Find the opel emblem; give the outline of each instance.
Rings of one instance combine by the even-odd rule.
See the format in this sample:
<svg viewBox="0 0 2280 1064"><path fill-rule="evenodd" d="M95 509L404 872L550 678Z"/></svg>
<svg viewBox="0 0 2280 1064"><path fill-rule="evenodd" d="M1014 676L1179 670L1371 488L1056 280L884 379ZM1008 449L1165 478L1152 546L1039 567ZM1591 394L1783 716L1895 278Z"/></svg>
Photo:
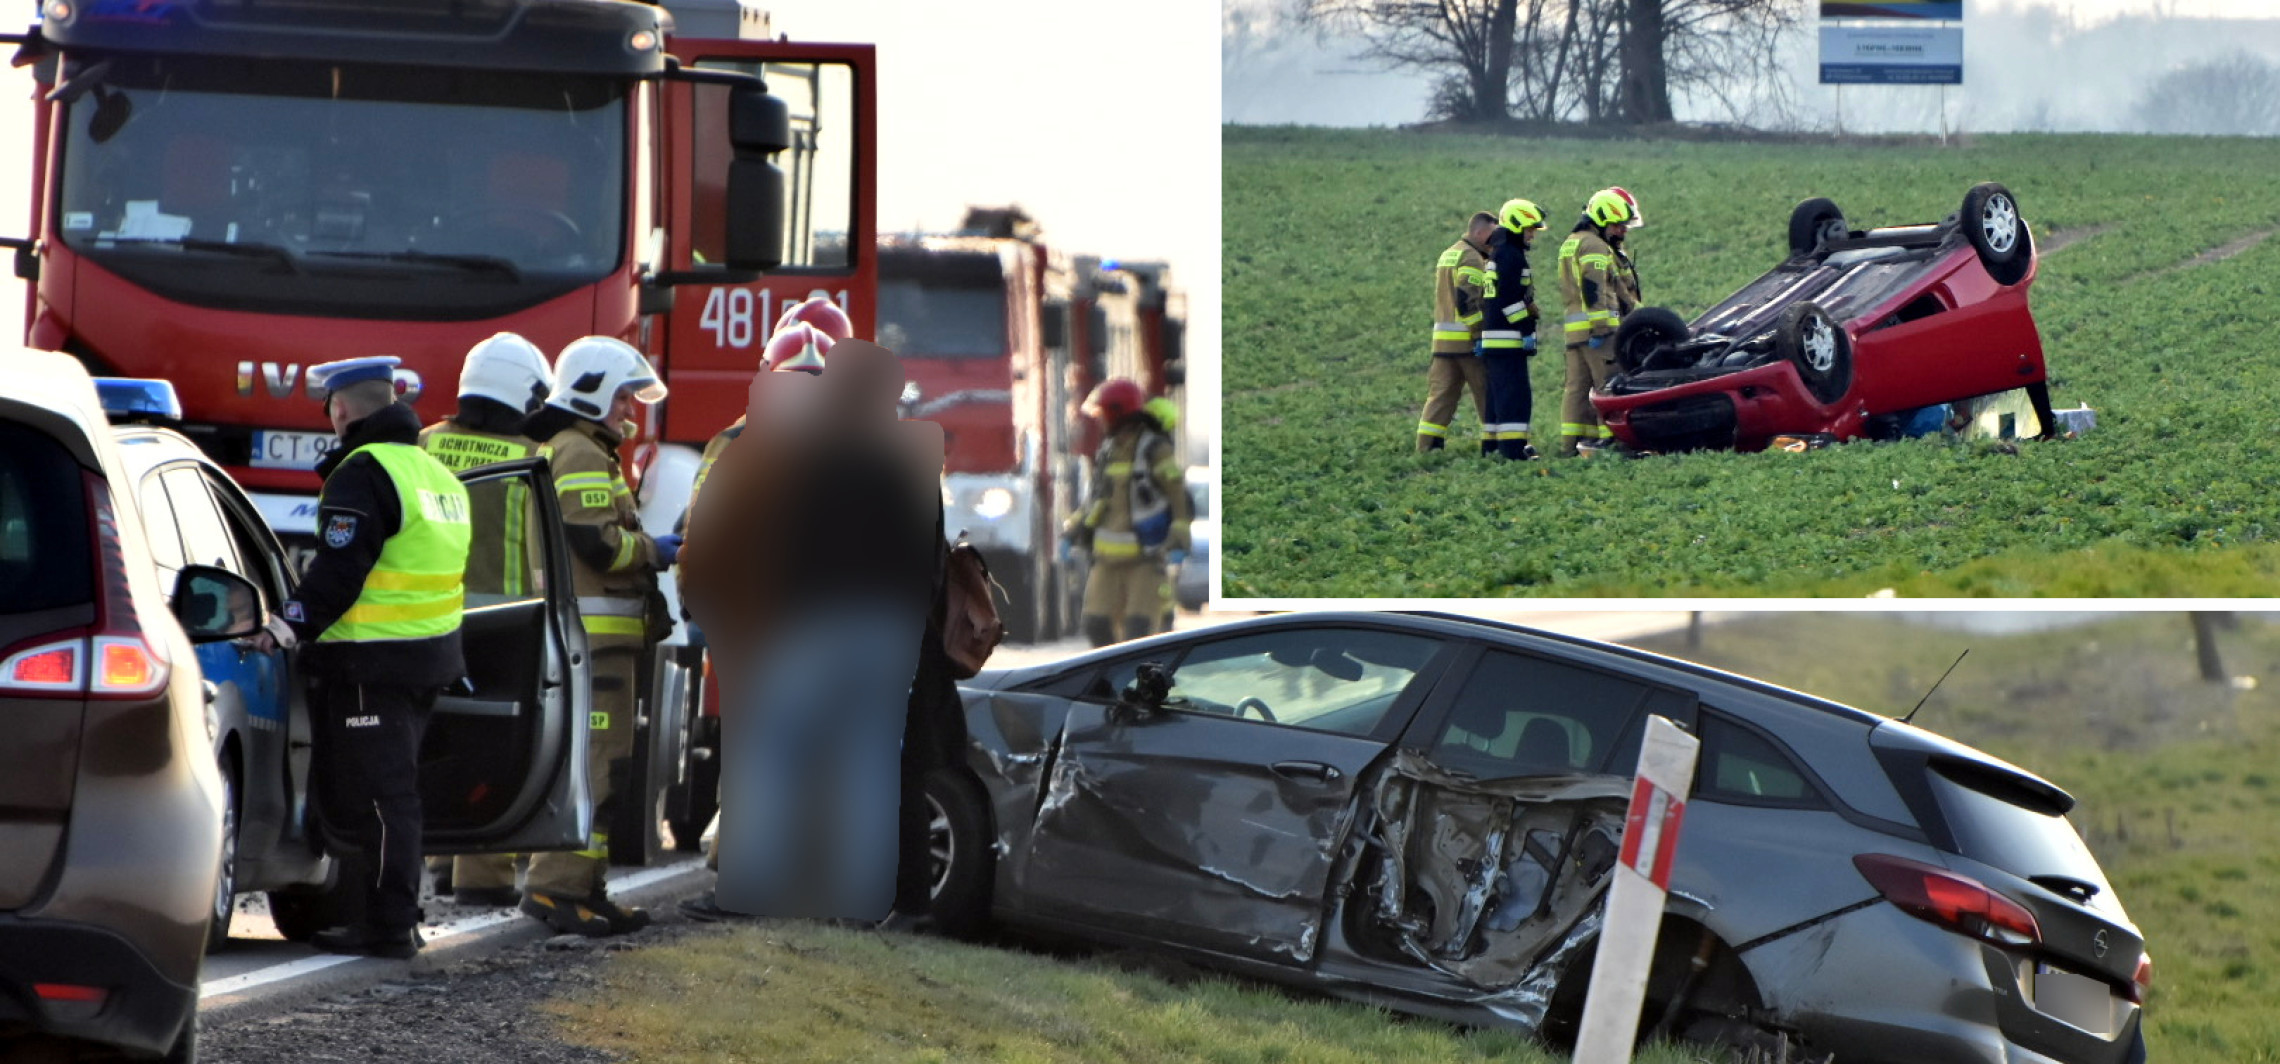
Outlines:
<svg viewBox="0 0 2280 1064"><path fill-rule="evenodd" d="M2102 959L2110 949L2106 930L2101 929L2094 934L2092 942L2095 957Z"/></svg>

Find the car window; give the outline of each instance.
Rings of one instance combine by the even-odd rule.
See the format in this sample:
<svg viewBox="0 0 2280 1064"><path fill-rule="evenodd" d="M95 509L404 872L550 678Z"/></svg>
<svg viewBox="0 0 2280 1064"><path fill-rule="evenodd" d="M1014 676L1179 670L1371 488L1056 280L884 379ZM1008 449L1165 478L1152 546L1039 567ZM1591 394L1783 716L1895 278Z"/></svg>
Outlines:
<svg viewBox="0 0 2280 1064"><path fill-rule="evenodd" d="M230 539L243 565L243 573L261 590L267 605L274 607L287 590L283 585L282 559L274 555L270 539L245 518L245 511L229 503L235 489L216 481L219 475L214 470L201 468L202 472L230 534Z"/></svg>
<svg viewBox="0 0 2280 1064"><path fill-rule="evenodd" d="M1465 682L1454 702L1435 749L1436 761L1487 778L1554 773L1632 773L1634 763L1615 764L1620 747L1635 749L1637 740L1628 736L1655 689L1630 679L1509 652L1489 651Z"/></svg>
<svg viewBox="0 0 2280 1064"><path fill-rule="evenodd" d="M162 575L162 585L171 593L175 576L185 563L184 551L173 504L166 491L162 473L153 473L144 477L139 488L146 533L154 563Z"/></svg>
<svg viewBox="0 0 2280 1064"><path fill-rule="evenodd" d="M0 423L0 613L32 612L89 602L94 596L86 502L79 465L62 445L47 435L23 425Z"/></svg>
<svg viewBox="0 0 2280 1064"><path fill-rule="evenodd" d="M1935 762L1929 774L1932 790L1951 833L1957 854L2024 877L2061 876L2097 887L2095 898L2111 899L2112 893L2096 860L2067 818L2034 792L2011 781L2002 771L1978 766Z"/></svg>
<svg viewBox="0 0 2280 1064"><path fill-rule="evenodd" d="M1767 738L1735 722L1705 714L1701 726L1701 754L1696 776L1696 797L1758 805L1823 805L1817 792L1797 765Z"/></svg>
<svg viewBox="0 0 2280 1064"><path fill-rule="evenodd" d="M1217 640L1197 646L1173 671L1165 709L1222 715L1357 736L1372 734L1439 649L1439 641L1428 637L1364 629L1305 629L1279 631Z"/></svg>
<svg viewBox="0 0 2280 1064"><path fill-rule="evenodd" d="M171 468L162 473L168 496L172 500L175 518L182 535L185 559L190 563L217 566L244 575L244 568L238 557L232 536L206 484L201 470L191 465Z"/></svg>

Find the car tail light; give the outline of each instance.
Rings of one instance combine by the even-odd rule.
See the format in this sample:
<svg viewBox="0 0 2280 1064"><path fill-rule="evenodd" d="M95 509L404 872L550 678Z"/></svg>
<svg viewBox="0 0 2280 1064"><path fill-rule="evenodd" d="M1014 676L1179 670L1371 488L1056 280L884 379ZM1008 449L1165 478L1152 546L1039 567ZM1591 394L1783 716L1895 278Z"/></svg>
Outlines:
<svg viewBox="0 0 2280 1064"><path fill-rule="evenodd" d="M103 988L69 984L37 983L34 991L41 1000L60 1002L84 1002L99 1003L107 997L107 991Z"/></svg>
<svg viewBox="0 0 2280 1064"><path fill-rule="evenodd" d="M41 636L0 660L0 693L21 696L120 698L146 697L165 688L169 680L170 663L147 641L134 608L116 518L105 482L91 474L86 477L90 503L90 515L97 539L99 598L97 620L92 629L72 629Z"/></svg>
<svg viewBox="0 0 2280 1064"><path fill-rule="evenodd" d="M2149 954L2142 952L2126 995L2133 1003L2144 1004L2149 996L2151 980L2153 976L2153 963Z"/></svg>
<svg viewBox="0 0 2280 1064"><path fill-rule="evenodd" d="M1854 857L1856 868L1888 900L1902 910L1933 923L2001 947L2012 948L2040 943L2039 925L2030 911L1977 881L1936 866L1891 855L1865 854Z"/></svg>

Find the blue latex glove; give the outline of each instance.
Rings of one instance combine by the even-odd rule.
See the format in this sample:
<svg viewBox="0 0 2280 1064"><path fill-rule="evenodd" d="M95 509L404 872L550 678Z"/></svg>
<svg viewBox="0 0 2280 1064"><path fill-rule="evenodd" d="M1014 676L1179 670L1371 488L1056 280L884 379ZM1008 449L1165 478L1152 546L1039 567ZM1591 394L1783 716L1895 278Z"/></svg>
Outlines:
<svg viewBox="0 0 2280 1064"><path fill-rule="evenodd" d="M1529 354L1535 353L1537 349L1537 339L1535 335L1531 334L1524 337L1522 343L1522 350Z"/></svg>
<svg viewBox="0 0 2280 1064"><path fill-rule="evenodd" d="M1176 566L1182 564L1187 556L1187 551L1174 548L1167 551L1167 560L1171 565Z"/></svg>
<svg viewBox="0 0 2280 1064"><path fill-rule="evenodd" d="M1476 340L1473 345L1472 352L1475 357L1484 357L1484 341Z"/></svg>
<svg viewBox="0 0 2280 1064"><path fill-rule="evenodd" d="M1596 349L1602 346L1604 342L1604 337L1592 336L1588 342L1588 347Z"/></svg>
<svg viewBox="0 0 2280 1064"><path fill-rule="evenodd" d="M1057 557L1060 563L1067 565L1073 563L1073 543L1067 537L1058 541Z"/></svg>
<svg viewBox="0 0 2280 1064"><path fill-rule="evenodd" d="M680 534L666 534L655 538L659 559L659 568L668 567L675 564L684 540Z"/></svg>

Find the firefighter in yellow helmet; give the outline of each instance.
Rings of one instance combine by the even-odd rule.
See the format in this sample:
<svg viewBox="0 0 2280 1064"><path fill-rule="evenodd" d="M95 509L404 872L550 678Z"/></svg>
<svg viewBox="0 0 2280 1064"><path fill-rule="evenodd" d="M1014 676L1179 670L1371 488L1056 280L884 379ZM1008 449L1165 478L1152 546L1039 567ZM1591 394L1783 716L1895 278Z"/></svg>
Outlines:
<svg viewBox="0 0 2280 1064"><path fill-rule="evenodd" d="M554 382L545 354L519 334L501 332L475 344L466 355L459 381L457 411L420 431L420 446L455 474L480 466L533 457L539 444L522 434L525 419L542 405ZM520 481L470 486L471 520L475 535L466 573L467 602L472 607L536 596L526 549L530 514L526 486ZM467 906L509 906L518 902L513 854L430 857L427 865L436 875L436 890Z"/></svg>
<svg viewBox="0 0 2280 1064"><path fill-rule="evenodd" d="M1493 454L1497 442L1488 435L1489 418L1487 369L1479 353L1487 305L1495 292L1488 259L1490 241L1499 224L1495 215L1482 211L1471 216L1465 236L1443 252L1437 262L1435 276L1435 322L1432 335L1428 398L1417 428L1417 451L1423 453L1444 448L1462 391L1470 389L1482 428L1481 453Z"/></svg>
<svg viewBox="0 0 2280 1064"><path fill-rule="evenodd" d="M1490 287L1493 296L1487 300L1481 347L1488 383L1488 411L1485 424L1486 436L1501 457L1512 460L1530 460L1538 457L1530 444L1533 397L1529 376L1529 360L1536 354L1538 315L1529 258L1534 234L1545 228L1542 211L1531 201L1516 198L1506 202L1499 210L1499 225L1491 240Z"/></svg>
<svg viewBox="0 0 2280 1064"><path fill-rule="evenodd" d="M1101 422L1107 434L1096 457L1091 501L1084 511L1071 515L1064 530L1063 551L1087 547L1092 558L1081 617L1085 634L1098 647L1122 640L1152 635L1171 602L1167 560L1188 550L1191 515L1183 475L1168 428L1146 409L1147 397L1137 382L1117 377L1101 384L1085 402L1086 412Z"/></svg>
<svg viewBox="0 0 2280 1064"><path fill-rule="evenodd" d="M585 337L566 346L556 362L556 384L545 406L528 420L527 429L551 463L569 545L576 592L592 662L593 708L589 722L589 773L595 801L594 832L590 850L535 854L528 869L521 911L560 932L597 936L634 931L650 922L647 911L620 908L605 896L609 828L618 802L641 802L642 795L614 795L613 775L624 775L633 750L639 656L670 631L670 619L659 615L656 574L673 564L681 544L678 535L652 537L643 531L634 497L620 470L618 449L639 406L665 398L666 388L646 358L630 345L608 337Z"/></svg>
<svg viewBox="0 0 2280 1064"><path fill-rule="evenodd" d="M1603 385L1614 370L1613 338L1623 316L1636 306L1622 278L1613 245L1620 242L1634 216L1631 202L1611 189L1594 194L1559 254L1560 285L1568 311L1565 322L1566 376L1562 410L1562 456L1572 456L1610 444L1612 437L1589 400L1590 391Z"/></svg>

